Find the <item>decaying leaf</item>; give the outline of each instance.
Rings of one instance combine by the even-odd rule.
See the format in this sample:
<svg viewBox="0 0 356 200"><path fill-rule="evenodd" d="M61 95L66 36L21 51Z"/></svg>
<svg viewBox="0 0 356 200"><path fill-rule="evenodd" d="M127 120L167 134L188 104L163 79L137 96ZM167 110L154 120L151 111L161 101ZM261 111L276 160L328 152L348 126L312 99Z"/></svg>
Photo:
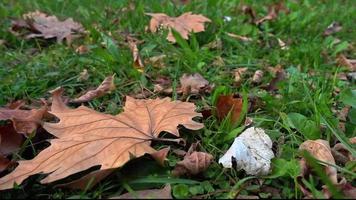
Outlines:
<svg viewBox="0 0 356 200"><path fill-rule="evenodd" d="M35 131L42 122L42 119L44 115L47 111L47 106L43 106L43 107L39 109L25 110L20 109L20 105L14 109L4 108L0 108L0 121L3 120L11 120L16 131L25 135L26 136L27 136Z"/></svg>
<svg viewBox="0 0 356 200"><path fill-rule="evenodd" d="M85 45L82 45L78 46L75 50L75 52L81 55L82 54L88 53L89 52L89 48Z"/></svg>
<svg viewBox="0 0 356 200"><path fill-rule="evenodd" d="M106 77L102 83L94 90L90 90L83 95L70 101L72 103L82 103L90 101L94 99L94 98L98 98L114 90L115 88L114 80L115 74L114 75Z"/></svg>
<svg viewBox="0 0 356 200"><path fill-rule="evenodd" d="M331 152L336 162L345 165L347 162L352 161L356 161L356 159L352 154L345 146L345 145L341 143L338 143L334 145L334 146L331 150ZM356 144L356 137L352 138L348 141L352 144Z"/></svg>
<svg viewBox="0 0 356 200"><path fill-rule="evenodd" d="M196 74L183 74L181 78L180 77L181 90L183 94L184 97L184 95L193 94L198 94L204 92L210 92L214 86L215 85L209 84L209 83L203 76L198 73L194 73Z"/></svg>
<svg viewBox="0 0 356 200"><path fill-rule="evenodd" d="M262 82L262 80L264 73L262 70L256 70L252 78L252 82L256 84L258 84Z"/></svg>
<svg viewBox="0 0 356 200"><path fill-rule="evenodd" d="M255 21L255 24L258 25L259 25L266 21L270 21L276 19L281 11L282 11L287 14L289 11L285 6L282 0L281 2L274 4L270 6L269 6L268 10L268 14L265 16Z"/></svg>
<svg viewBox="0 0 356 200"><path fill-rule="evenodd" d="M277 66L270 68L269 68L272 73L273 75L274 73L274 77L271 81L265 88L268 91L274 91L278 89L277 86L279 82L287 78L287 74L284 69L283 69L281 65L277 65Z"/></svg>
<svg viewBox="0 0 356 200"><path fill-rule="evenodd" d="M240 40L244 42L248 42L252 41L252 38L244 36L233 34L235 33L227 33L227 35L233 38Z"/></svg>
<svg viewBox="0 0 356 200"><path fill-rule="evenodd" d="M246 67L242 68L239 68L234 70L234 81L239 84L240 83L241 83L243 75L247 72L248 68Z"/></svg>
<svg viewBox="0 0 356 200"><path fill-rule="evenodd" d="M355 72L356 70L356 59L348 59L342 54L340 54L337 59L337 61L339 65L348 67L350 71Z"/></svg>
<svg viewBox="0 0 356 200"><path fill-rule="evenodd" d="M219 159L219 163L221 164L226 168L232 168L233 164L233 157L236 161L237 170L245 170L247 174L252 175L266 175L270 172L270 168L271 160L274 156L272 149L272 142L268 135L260 128L251 127L245 130L242 134L235 138L234 142L225 154Z"/></svg>
<svg viewBox="0 0 356 200"><path fill-rule="evenodd" d="M111 199L173 199L172 195L171 194L171 187L168 183L163 189L155 189L147 190L135 191L131 193L127 193L119 196L110 198Z"/></svg>
<svg viewBox="0 0 356 200"><path fill-rule="evenodd" d="M168 152L170 151L170 147L166 147L168 148L164 148L151 154L151 155L158 163L159 164L162 166L164 166L164 161L168 160L167 159Z"/></svg>
<svg viewBox="0 0 356 200"><path fill-rule="evenodd" d="M150 64L155 67L162 68L166 67L165 66L164 60L166 57L166 55L165 54L161 54L163 55L154 56L144 60L145 64Z"/></svg>
<svg viewBox="0 0 356 200"><path fill-rule="evenodd" d="M216 109L216 114L219 120L223 120L231 111L230 120L233 125L234 124L240 119L240 116L242 111L243 99L238 97L234 97L234 95L220 95L217 100Z"/></svg>
<svg viewBox="0 0 356 200"><path fill-rule="evenodd" d="M143 72L144 68L143 62L142 62L137 45L137 39L135 39L131 37L128 36L126 37L129 45L129 47L132 53L133 61L133 67L137 69L138 71Z"/></svg>
<svg viewBox="0 0 356 200"><path fill-rule="evenodd" d="M213 156L211 154L204 152L200 152L196 151L197 146L198 144L196 143L194 144L193 144L185 155L183 160L178 162L175 167L175 168L172 173L175 176L179 176L187 174L190 175L196 175L206 170L210 165L213 160Z"/></svg>
<svg viewBox="0 0 356 200"><path fill-rule="evenodd" d="M9 167L13 162L5 157L13 153L18 150L21 146L23 142L23 137L21 134L17 133L12 124L10 123L5 125L0 126L0 172L1 172Z"/></svg>
<svg viewBox="0 0 356 200"><path fill-rule="evenodd" d="M83 70L79 75L77 79L79 81L85 81L89 79L89 74L87 69L83 69Z"/></svg>
<svg viewBox="0 0 356 200"><path fill-rule="evenodd" d="M176 41L172 33L171 29L173 29L177 31L184 39L188 39L190 32L195 32L193 33L201 32L205 30L204 25L205 22L211 22L211 20L202 15L197 15L190 13L192 12L187 12L178 17L170 17L163 13L148 13L146 14L152 17L149 27L150 31L154 33L161 28L164 28L169 30L167 38L168 41L175 43Z"/></svg>
<svg viewBox="0 0 356 200"><path fill-rule="evenodd" d="M57 38L57 42L62 42L64 38L67 40L67 44L71 42L73 38L73 34L80 34L84 33L84 29L82 25L76 22L71 18L69 18L64 21L59 21L56 16L49 16L46 14L39 11L34 11L36 12L31 12L23 15L23 19L17 20L12 22L11 31L17 33L22 30L26 30L30 32L26 37L27 38L43 37L45 39Z"/></svg>
<svg viewBox="0 0 356 200"><path fill-rule="evenodd" d="M329 164L335 165L335 161L330 148L328 141L319 139L317 140L308 140L302 143L299 148L300 151L305 150L309 152L315 159L322 161L326 163L331 163ZM335 184L337 183L337 171L335 167L329 165L325 165L325 169L326 175L328 175L331 181Z"/></svg>
<svg viewBox="0 0 356 200"><path fill-rule="evenodd" d="M203 124L193 121L193 117L201 117L201 114L195 112L195 105L191 103L178 101L173 101L169 98L148 100L138 100L127 97L123 113L114 116L97 112L84 106L74 109L68 108L63 102L61 98L62 90L56 90L53 94L53 100L51 108L51 113L60 119L59 123L45 123L43 127L57 138L50 141L51 145L38 154L34 159L25 161L19 161L19 166L10 174L0 179L0 189L8 189L13 187L14 183L20 183L31 175L41 173L50 174L40 182L47 183L59 180L73 174L90 168L94 166L101 166L100 170L112 169L120 167L133 157L139 157L147 153L152 153L157 152L150 145L152 140L159 141L179 141L174 139L157 138L162 131L166 131L179 138L178 125L182 125L188 129L195 130L203 128Z"/></svg>
<svg viewBox="0 0 356 200"><path fill-rule="evenodd" d="M324 36L328 36L338 32L342 30L342 27L340 23L338 22L334 22L328 26L323 33Z"/></svg>

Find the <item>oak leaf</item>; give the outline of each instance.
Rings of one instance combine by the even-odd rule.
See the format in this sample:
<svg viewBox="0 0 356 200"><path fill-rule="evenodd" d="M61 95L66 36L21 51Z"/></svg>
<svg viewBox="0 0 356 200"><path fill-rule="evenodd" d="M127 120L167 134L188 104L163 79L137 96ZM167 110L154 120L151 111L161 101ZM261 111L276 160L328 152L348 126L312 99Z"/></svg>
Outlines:
<svg viewBox="0 0 356 200"><path fill-rule="evenodd" d="M59 21L56 16L49 16L46 14L39 11L34 11L36 12L31 12L23 15L23 19L17 20L12 22L11 32L16 33L23 29L25 29L31 32L25 38L31 38L42 37L46 39L56 38L58 43L59 43L66 39L69 45L73 38L73 34L78 33L84 33L84 29L82 25L76 22L71 18L69 18L64 21Z"/></svg>
<svg viewBox="0 0 356 200"><path fill-rule="evenodd" d="M110 92L115 89L114 79L115 75L113 75L105 78L104 80L96 89L87 91L84 95L81 96L70 101L72 103L82 103L90 101L94 99L102 96Z"/></svg>
<svg viewBox="0 0 356 200"><path fill-rule="evenodd" d="M34 159L25 161L19 161L19 166L10 174L0 179L0 190L12 188L15 183L19 184L29 176L40 173L49 174L41 183L47 183L62 179L75 173L80 172L95 166L101 166L99 170L103 170L121 167L133 157L139 157L147 153L152 153L156 152L150 145L152 140L159 141L176 141L179 139L167 139L158 137L161 132L168 132L179 138L178 125L182 125L188 129L195 130L203 128L203 124L193 121L193 117L201 117L201 114L194 111L196 107L192 103L177 101L173 101L169 98L159 99L137 100L127 96L123 112L115 116L110 115L97 112L84 106L73 109L68 108L63 102L61 98L62 90L56 90L53 94L53 102L51 108L51 113L60 119L59 123L45 123L44 128L58 138L50 141L51 146L39 153Z"/></svg>
<svg viewBox="0 0 356 200"><path fill-rule="evenodd" d="M172 33L171 29L173 29L177 31L184 39L188 39L190 32L195 32L193 33L201 32L205 30L204 25L205 22L211 22L211 20L202 15L198 14L200 15L192 14L191 12L187 12L178 17L170 17L163 13L148 13L146 14L152 17L149 27L150 31L154 33L161 28L164 28L169 30L167 38L168 41L175 43L176 41Z"/></svg>

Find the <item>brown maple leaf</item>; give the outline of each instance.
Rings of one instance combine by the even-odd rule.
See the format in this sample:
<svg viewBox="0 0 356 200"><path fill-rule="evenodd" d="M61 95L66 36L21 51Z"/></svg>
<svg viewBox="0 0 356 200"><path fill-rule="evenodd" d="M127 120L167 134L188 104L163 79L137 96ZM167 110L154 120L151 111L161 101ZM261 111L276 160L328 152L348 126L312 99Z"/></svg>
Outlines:
<svg viewBox="0 0 356 200"><path fill-rule="evenodd" d="M84 33L84 29L82 25L76 22L71 18L69 18L64 21L59 21L56 16L49 16L46 14L39 11L34 11L36 12L31 12L23 15L23 19L17 20L12 22L11 32L18 33L18 31L25 29L30 32L26 37L27 38L44 37L42 38L47 39L56 38L59 43L65 38L69 44L73 38L73 34L79 33L80 34Z"/></svg>
<svg viewBox="0 0 356 200"><path fill-rule="evenodd" d="M82 103L90 101L94 99L94 98L98 98L114 90L115 88L114 80L115 74L114 75L106 77L102 83L94 90L90 90L83 95L70 101L72 103Z"/></svg>
<svg viewBox="0 0 356 200"><path fill-rule="evenodd" d="M202 128L203 124L193 121L193 117L201 117L201 114L194 111L196 107L192 103L177 101L173 101L169 98L144 100L137 100L130 97L126 98L124 112L114 116L97 112L84 106L73 109L68 108L62 101L61 96L62 90L56 90L53 94L53 102L51 108L51 113L60 119L59 123L45 123L44 128L59 139L50 140L51 146L39 153L34 159L26 161L19 161L19 166L10 174L0 179L0 189L5 189L12 188L15 182L19 184L24 180L31 175L41 173L50 174L40 182L47 183L59 180L73 174L90 168L94 166L101 166L99 170L103 170L121 167L123 165L133 157L139 157L147 153L152 153L156 152L150 145L152 140L159 141L176 141L179 139L167 139L158 137L161 132L168 132L179 137L178 124L192 130L197 130Z"/></svg>
<svg viewBox="0 0 356 200"><path fill-rule="evenodd" d="M202 15L200 15L192 14L191 12L187 12L178 17L170 17L163 13L145 13L148 15L152 17L149 27L150 31L154 33L161 28L164 28L169 30L167 38L168 41L175 43L176 41L172 33L171 29L173 29L177 31L184 39L188 39L190 32L195 32L193 33L201 32L205 30L204 25L205 22L211 22L211 20Z"/></svg>

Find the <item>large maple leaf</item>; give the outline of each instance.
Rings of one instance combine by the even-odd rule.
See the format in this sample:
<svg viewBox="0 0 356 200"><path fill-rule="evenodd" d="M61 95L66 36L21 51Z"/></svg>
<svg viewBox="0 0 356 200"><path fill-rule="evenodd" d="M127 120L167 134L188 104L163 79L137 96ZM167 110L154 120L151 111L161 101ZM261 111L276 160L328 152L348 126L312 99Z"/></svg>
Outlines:
<svg viewBox="0 0 356 200"><path fill-rule="evenodd" d="M13 187L14 183L20 184L24 180L31 175L42 173L50 174L40 183L47 183L62 179L72 174L100 165L102 170L120 167L126 163L133 156L138 157L148 153L152 153L157 152L150 146L151 140L164 140L164 138L158 138L159 134L164 131L179 137L178 125L182 125L188 129L195 130L202 128L203 124L193 121L193 118L202 114L195 112L195 105L191 103L178 101L171 101L170 98L147 100L137 100L127 96L123 112L115 116L97 112L84 106L73 109L68 108L61 99L61 95L62 91L58 90L53 93L53 103L50 112L59 118L59 123L45 123L44 128L58 138L51 140L51 146L39 153L34 159L26 161L19 161L19 166L10 174L0 179L0 189L8 189Z"/></svg>

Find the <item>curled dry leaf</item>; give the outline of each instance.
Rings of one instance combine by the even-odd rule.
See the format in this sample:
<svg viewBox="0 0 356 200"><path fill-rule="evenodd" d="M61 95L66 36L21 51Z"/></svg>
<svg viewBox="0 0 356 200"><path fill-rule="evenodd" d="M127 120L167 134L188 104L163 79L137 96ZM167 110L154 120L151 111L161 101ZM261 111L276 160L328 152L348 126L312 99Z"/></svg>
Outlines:
<svg viewBox="0 0 356 200"><path fill-rule="evenodd" d="M252 38L244 36L233 34L235 33L227 33L227 35L235 39L236 39L240 40L244 42L248 42L252 41Z"/></svg>
<svg viewBox="0 0 356 200"><path fill-rule="evenodd" d="M194 73L196 74L183 74L181 78L180 77L181 90L183 94L184 97L184 95L193 94L198 94L204 92L211 92L211 91L214 86L215 85L209 84L209 83L203 76L198 73Z"/></svg>
<svg viewBox="0 0 356 200"><path fill-rule="evenodd" d="M352 154L345 146L345 145L341 143L338 143L334 145L334 146L331 150L331 152L334 158L337 163L340 163L344 165L348 162L351 161L356 161L356 159ZM356 144L356 137L352 138L348 141L352 144Z"/></svg>
<svg viewBox="0 0 356 200"><path fill-rule="evenodd" d="M234 96L235 95L220 95L217 100L216 109L216 114L218 119L221 120L222 120L229 115L228 114L231 112L230 119L231 123L234 124L240 119L240 114L241 116L243 102L242 98L237 97L236 99Z"/></svg>
<svg viewBox="0 0 356 200"><path fill-rule="evenodd" d="M173 199L172 195L171 194L171 187L168 183L163 189L155 189L147 190L135 191L131 193L127 193L119 196L110 198L111 199Z"/></svg>
<svg viewBox="0 0 356 200"><path fill-rule="evenodd" d="M348 59L342 54L341 54L337 57L337 61L339 65L348 67L350 71L355 72L356 70L356 59Z"/></svg>
<svg viewBox="0 0 356 200"><path fill-rule="evenodd" d="M305 150L309 152L315 159L322 161L326 163L331 163L329 164L335 165L335 161L330 148L328 141L319 139L317 140L308 140L302 143L299 148L300 151ZM337 183L337 171L335 167L329 165L325 165L325 169L326 175L328 175L331 181L335 184Z"/></svg>
<svg viewBox="0 0 356 200"><path fill-rule="evenodd" d="M248 68L246 67L242 68L239 68L234 70L234 81L239 84L240 83L242 82L242 78L245 73L247 72Z"/></svg>
<svg viewBox="0 0 356 200"><path fill-rule="evenodd" d="M151 155L158 163L159 164L162 166L164 166L164 161L168 160L167 159L168 152L170 151L170 147L165 147L167 148L164 148L158 151L151 154Z"/></svg>
<svg viewBox="0 0 356 200"><path fill-rule="evenodd" d="M211 22L211 20L202 15L200 15L192 14L191 12L187 12L178 17L170 17L163 13L145 13L148 15L152 17L149 27L150 31L154 33L161 28L164 28L169 30L167 38L168 41L175 43L176 41L172 33L171 29L173 29L177 31L184 39L188 39L189 34L192 32L197 33L197 32L201 32L205 30L204 25L205 22Z"/></svg>
<svg viewBox="0 0 356 200"><path fill-rule="evenodd" d="M83 27L80 23L75 22L72 18L69 18L64 21L59 21L56 16L49 16L46 14L39 11L34 11L36 12L31 12L23 15L23 19L17 20L12 22L11 31L17 33L22 30L26 30L30 32L26 37L27 38L43 37L45 39L57 38L57 42L62 42L64 38L67 40L67 43L70 43L73 37L73 34L81 34L85 31Z"/></svg>
<svg viewBox="0 0 356 200"><path fill-rule="evenodd" d="M131 49L133 60L133 67L138 70L138 71L143 72L144 68L143 62L142 62L137 45L137 39L135 39L129 36L127 36L127 40L129 45L130 51Z"/></svg>
<svg viewBox="0 0 356 200"><path fill-rule="evenodd" d="M187 102L173 101L169 98L162 99L138 100L127 97L123 113L114 116L97 112L89 108L84 106L74 109L68 108L63 102L61 96L62 90L56 90L53 94L53 102L51 108L51 113L59 119L59 123L45 123L43 127L57 138L50 141L51 145L39 153L34 159L25 161L19 161L19 166L10 174L0 179L0 190L12 188L15 183L19 184L29 176L40 173L49 174L41 183L49 183L66 177L73 174L90 168L94 166L100 166L100 170L106 170L121 167L133 157L131 156L139 157L147 153L152 153L156 152L150 145L152 140L159 141L178 141L173 139L158 138L159 134L164 131L179 137L178 125L182 125L188 129L195 130L203 128L203 124L193 121L193 117L201 117L201 114L195 112L195 105Z"/></svg>
<svg viewBox="0 0 356 200"><path fill-rule="evenodd" d="M102 83L94 90L90 90L83 95L70 101L72 103L82 103L87 102L99 97L103 96L108 93L109 93L115 89L114 79L115 75L114 73L114 75L106 77Z"/></svg>
<svg viewBox="0 0 356 200"><path fill-rule="evenodd" d="M252 175L266 175L270 172L270 168L271 160L274 156L272 149L272 142L268 135L260 128L251 127L247 129L240 135L236 138L231 146L225 154L219 159L219 163L223 165L226 168L232 168L233 164L232 163L233 157L236 161L237 170L245 170L247 174Z"/></svg>
<svg viewBox="0 0 356 200"><path fill-rule="evenodd" d="M198 144L196 143L194 144L193 144L185 155L183 160L178 162L175 167L175 168L172 173L175 176L181 176L186 174L191 175L196 175L206 170L210 165L213 160L213 156L211 154L204 152L200 152L196 151L197 146Z"/></svg>
<svg viewBox="0 0 356 200"><path fill-rule="evenodd" d="M88 53L89 52L89 48L85 45L82 45L78 46L75 50L75 52L81 55L82 54Z"/></svg>
<svg viewBox="0 0 356 200"><path fill-rule="evenodd" d="M324 36L328 36L338 32L342 30L342 27L340 23L338 22L334 22L328 26L323 33Z"/></svg>
<svg viewBox="0 0 356 200"><path fill-rule="evenodd" d="M27 136L32 133L41 125L44 114L47 113L47 107L46 105L39 109L25 110L20 109L21 106L19 106L14 109L4 108L0 108L0 120L11 120L15 129L18 133L21 133Z"/></svg>
<svg viewBox="0 0 356 200"><path fill-rule="evenodd" d="M252 78L252 82L256 84L258 84L262 82L262 80L264 73L262 70L259 70L255 71L255 72Z"/></svg>
<svg viewBox="0 0 356 200"><path fill-rule="evenodd" d="M255 23L257 25L259 25L266 21L270 21L276 19L281 11L282 11L287 14L289 11L285 6L283 2L281 0L281 2L274 4L270 6L269 6L268 10L268 14L260 19L256 20Z"/></svg>
<svg viewBox="0 0 356 200"><path fill-rule="evenodd" d="M77 79L79 81L85 81L89 79L89 74L87 69L84 69L79 75Z"/></svg>

